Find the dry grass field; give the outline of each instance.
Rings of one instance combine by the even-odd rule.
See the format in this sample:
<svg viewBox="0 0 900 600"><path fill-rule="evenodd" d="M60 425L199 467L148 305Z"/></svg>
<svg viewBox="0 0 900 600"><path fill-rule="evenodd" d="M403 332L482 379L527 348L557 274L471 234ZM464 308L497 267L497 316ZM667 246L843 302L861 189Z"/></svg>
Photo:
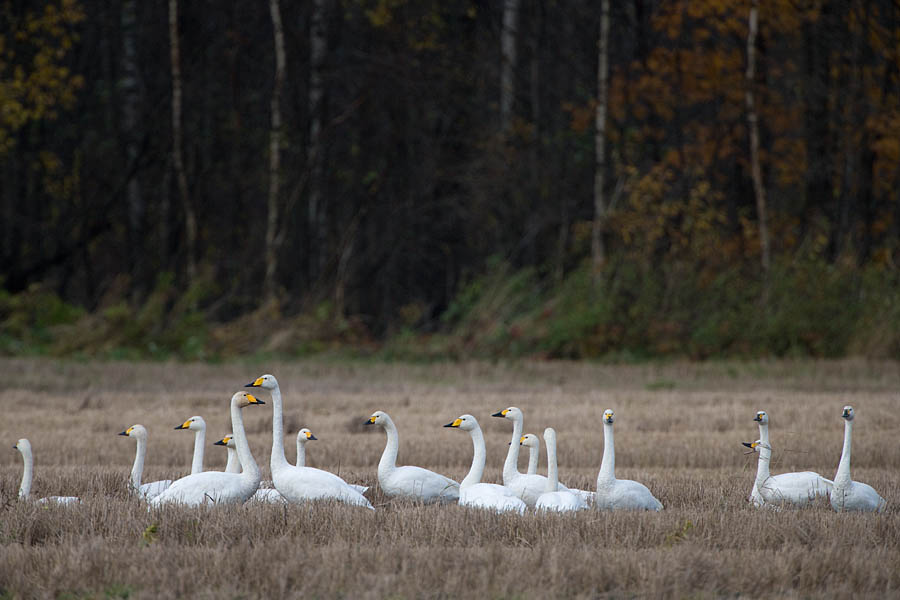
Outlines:
<svg viewBox="0 0 900 600"><path fill-rule="evenodd" d="M868 597L900 597L900 370L896 363L846 362L768 362L611 366L563 363L395 365L318 362L204 365L57 362L56 360L0 360L1 442L7 450L0 452L0 598L375 598ZM308 425L320 440L307 446L309 464L336 472L352 483L366 483L377 512L334 505L168 508L152 512L128 495L126 484L135 450L134 441L117 433L138 422L150 430L145 482L188 473L194 435L172 428L198 413L208 421L206 468L223 469L226 454L211 443L230 430L227 405L232 393L265 371L277 375L285 396L285 422L291 434ZM464 432L440 427L464 412L477 416L488 443L487 481L498 481L512 423L488 415L513 404L525 411L525 430L540 434L547 425L558 430L561 480L576 487L593 488L602 455L601 411L615 409L617 476L642 480L666 506L659 514L585 512L575 515L491 515L450 506L425 506L385 500L375 485L375 469L385 441L384 431L361 427L365 417L378 408L390 413L400 429L400 463L426 466L461 480L471 462L471 442ZM755 511L746 502L755 474L756 456L745 454L740 442L756 440L755 410L767 409L775 454L773 471L814 470L832 478L841 452L844 404L855 406L853 476L874 486L890 504L884 514L836 514L825 504L799 511ZM35 450L34 496L71 494L85 500L75 507L46 507L16 500L23 461L12 447L19 437L29 437ZM272 404L244 409L251 447L267 478Z"/></svg>

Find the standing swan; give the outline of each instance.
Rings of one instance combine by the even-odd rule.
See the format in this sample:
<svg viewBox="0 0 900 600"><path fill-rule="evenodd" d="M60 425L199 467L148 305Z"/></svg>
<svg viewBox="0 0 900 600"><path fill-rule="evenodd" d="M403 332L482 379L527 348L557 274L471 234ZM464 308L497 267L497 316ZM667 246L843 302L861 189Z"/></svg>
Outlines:
<svg viewBox="0 0 900 600"><path fill-rule="evenodd" d="M399 437L397 428L388 414L382 411L375 411L366 422L366 425L377 425L383 428L387 435L387 442L378 466L378 482L387 497L404 497L428 503L437 502L457 502L460 496L459 485L456 481L434 472L417 466L396 466L399 444Z"/></svg>
<svg viewBox="0 0 900 600"><path fill-rule="evenodd" d="M615 478L615 453L613 427L615 417L612 410L608 409L603 412L604 440L604 452L600 469L597 479L597 488L594 504L595 508L617 510L623 509L660 511L663 507L660 501L654 497L647 487L638 482L630 480L619 480Z"/></svg>
<svg viewBox="0 0 900 600"><path fill-rule="evenodd" d="M537 470L539 461L540 445L540 440L537 435L529 433L522 435L520 441L520 445L529 448L529 459L526 473L532 475L537 474Z"/></svg>
<svg viewBox="0 0 900 600"><path fill-rule="evenodd" d="M162 480L141 484L142 475L146 451L148 435L146 428L142 425L136 424L118 434L119 435L135 438L136 442L136 453L134 462L131 473L131 482L133 490L141 499L148 500L160 494L172 484L172 480Z"/></svg>
<svg viewBox="0 0 900 600"><path fill-rule="evenodd" d="M544 432L544 437L547 449L548 467L547 485L544 492L538 498L535 506L536 510L546 510L558 512L572 512L585 509L589 507L580 494L567 490L561 490L558 486L558 468L556 448L557 435L554 429L547 427Z"/></svg>
<svg viewBox="0 0 900 600"><path fill-rule="evenodd" d="M157 506L168 503L179 503L194 506L209 503L217 504L242 503L251 497L259 487L260 471L252 455L245 432L242 416L242 409L247 406L265 404L248 393L242 391L234 394L231 399L230 408L233 432L238 454L243 469L241 474L212 471L193 474L177 480L161 494L150 500L151 504Z"/></svg>
<svg viewBox="0 0 900 600"><path fill-rule="evenodd" d="M289 464L285 457L284 446L283 415L282 399L277 380L273 375L266 374L252 381L245 387L261 387L270 391L273 403L273 438L270 465L274 487L288 502L296 503L311 500L335 500L353 505L361 506L374 510L370 502L361 494L336 475L323 470L307 467L299 467Z"/></svg>
<svg viewBox="0 0 900 600"><path fill-rule="evenodd" d="M203 472L205 437L207 428L204 419L199 416L192 416L182 424L174 427L175 430L189 430L194 431L194 448L191 469L191 474L195 474Z"/></svg>
<svg viewBox="0 0 900 600"><path fill-rule="evenodd" d="M855 415L852 406L843 407L842 417L845 421L843 449L830 498L833 509L838 512L851 511L883 512L886 506L886 501L870 485L860 482L852 481L850 473L851 449L853 420Z"/></svg>
<svg viewBox="0 0 900 600"><path fill-rule="evenodd" d="M241 467L240 462L237 456L236 447L234 440L233 433L228 433L220 440L214 442L214 445L225 446L227 451L227 459L226 466L224 470L225 473L241 473Z"/></svg>
<svg viewBox="0 0 900 600"><path fill-rule="evenodd" d="M20 500L28 500L32 484L33 472L33 456L31 444L28 439L22 438L12 447L20 452L23 458L24 466L23 475L18 496ZM76 497L64 496L51 496L37 500L38 503L52 503L68 505L80 503L80 499Z"/></svg>
<svg viewBox="0 0 900 600"><path fill-rule="evenodd" d="M759 432L759 438L764 444L769 444L769 431L768 433L769 417L765 411L758 411L753 421L758 422ZM756 507L764 506L765 502L758 490L756 480L754 480L753 486L748 501Z"/></svg>
<svg viewBox="0 0 900 600"><path fill-rule="evenodd" d="M459 505L491 510L498 512L517 512L524 515L527 505L511 490L501 485L488 483L481 483L486 460L486 448L482 430L474 416L466 414L459 417L443 427L459 428L469 433L472 439L474 449L472 465L467 475L460 484L459 499Z"/></svg>
<svg viewBox="0 0 900 600"><path fill-rule="evenodd" d="M769 466L771 459L771 445L760 440L750 443L744 442L743 445L759 453L756 481L756 486L766 505L778 507L789 505L798 506L806 506L817 497L829 495L834 483L815 472L794 472L775 475L770 475Z"/></svg>

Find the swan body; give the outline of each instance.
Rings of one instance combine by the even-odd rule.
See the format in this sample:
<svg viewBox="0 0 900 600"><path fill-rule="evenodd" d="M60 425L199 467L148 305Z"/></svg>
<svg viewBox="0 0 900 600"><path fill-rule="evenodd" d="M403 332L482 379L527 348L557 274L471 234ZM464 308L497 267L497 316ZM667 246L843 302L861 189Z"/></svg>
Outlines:
<svg viewBox="0 0 900 600"><path fill-rule="evenodd" d="M757 411L754 421L758 423L759 431L759 438L764 444L769 444L769 435L768 431L769 419L768 414L764 411ZM764 505L765 501L758 491L756 480L754 480L753 486L750 495L748 499L751 504L756 507L760 507Z"/></svg>
<svg viewBox="0 0 900 600"><path fill-rule="evenodd" d="M150 500L151 505L158 506L170 503L177 503L194 506L210 503L217 504L241 504L250 498L258 489L260 481L260 471L252 455L245 432L242 416L242 409L247 406L265 404L247 392L237 392L232 396L230 409L235 442L242 469L240 474L214 471L204 472L189 475L176 481L161 494Z"/></svg>
<svg viewBox="0 0 900 600"><path fill-rule="evenodd" d="M869 485L861 482L853 481L850 474L850 466L853 422L855 415L853 408L848 405L843 408L842 417L845 421L844 426L844 439L842 453L830 497L831 504L834 510L838 512L852 511L873 512L883 512L886 506L886 500L880 496L876 490Z"/></svg>
<svg viewBox="0 0 900 600"><path fill-rule="evenodd" d="M308 441L316 441L318 438L307 428L302 428L297 432L296 443L296 466L301 467L305 467L305 458L306 454L305 450L305 446ZM361 494L363 494L368 490L368 486L347 483L349 486L357 491Z"/></svg>
<svg viewBox="0 0 900 600"><path fill-rule="evenodd" d="M794 472L775 475L770 475L769 466L771 459L771 446L760 439L743 445L759 453L756 482L756 486L765 504L777 507L791 506L796 507L806 506L818 497L829 495L833 486L833 482L814 472Z"/></svg>
<svg viewBox="0 0 900 600"><path fill-rule="evenodd" d="M520 445L529 448L529 459L526 474L537 474L537 470L539 462L540 444L540 440L538 436L530 433L525 433L520 440Z"/></svg>
<svg viewBox="0 0 900 600"><path fill-rule="evenodd" d="M662 503L655 497L645 485L632 480L620 480L615 478L615 453L613 427L615 417L612 410L608 409L603 413L604 439L604 452L600 469L597 479L597 489L594 502L594 508L613 510L643 510L660 511L663 507Z"/></svg>
<svg viewBox="0 0 900 600"><path fill-rule="evenodd" d="M544 492L538 498L535 505L536 510L560 512L572 512L589 508L587 504L581 495L569 490L558 489L558 468L556 450L556 431L552 428L545 428L544 437L547 449L548 465L547 485Z"/></svg>
<svg viewBox="0 0 900 600"><path fill-rule="evenodd" d="M224 472L227 473L241 473L241 467L240 462L237 456L236 447L233 434L229 433L220 440L214 442L214 445L225 446L227 451L227 460Z"/></svg>
<svg viewBox="0 0 900 600"><path fill-rule="evenodd" d="M443 427L459 428L469 433L473 442L473 460L469 472L460 484L458 503L462 506L489 510L497 512L516 512L524 515L527 506L512 490L500 485L481 482L486 460L486 448L482 430L474 416L466 414L459 417Z"/></svg>
<svg viewBox="0 0 900 600"><path fill-rule="evenodd" d="M322 470L309 467L300 467L287 463L284 451L283 411L281 392L276 378L267 373L252 382L246 387L261 387L270 391L273 403L273 440L270 465L274 487L288 502L295 503L313 500L333 500L374 510L370 502L360 493L335 474Z"/></svg>
<svg viewBox="0 0 900 600"><path fill-rule="evenodd" d="M174 427L175 430L190 430L194 432L194 448L191 467L191 474L195 474L203 472L205 438L207 426L204 419L199 416L192 416L180 425Z"/></svg>
<svg viewBox="0 0 900 600"><path fill-rule="evenodd" d="M31 445L28 439L22 438L12 447L20 452L23 458L23 476L18 495L19 499L24 501L29 499L33 476L33 454ZM38 499L36 502L43 504L50 504L71 505L80 503L79 497L65 496L51 496Z"/></svg>
<svg viewBox="0 0 900 600"><path fill-rule="evenodd" d="M388 414L382 411L375 411L366 422L365 425L377 425L383 428L387 435L387 442L378 466L377 472L379 484L387 497L403 497L428 503L439 502L458 502L460 494L459 483L449 478L432 471L416 466L397 466L396 461L399 448L399 435L396 426Z"/></svg>
<svg viewBox="0 0 900 600"><path fill-rule="evenodd" d="M131 473L131 482L132 488L139 498L147 500L160 494L172 484L172 480L161 480L142 484L141 481L146 452L148 433L144 425L136 424L123 431L119 435L136 438L136 453L134 462Z"/></svg>

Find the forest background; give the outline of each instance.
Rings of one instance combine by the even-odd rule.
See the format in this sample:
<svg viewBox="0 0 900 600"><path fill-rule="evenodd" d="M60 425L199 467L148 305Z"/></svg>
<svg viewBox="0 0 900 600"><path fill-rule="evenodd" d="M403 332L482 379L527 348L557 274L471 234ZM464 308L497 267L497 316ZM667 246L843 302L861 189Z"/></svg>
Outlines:
<svg viewBox="0 0 900 600"><path fill-rule="evenodd" d="M205 359L264 353L292 356L329 352L397 358L524 356L625 360L674 355L691 358L802 355L900 358L900 7L895 0L689 0L568 0L314 0L310 2L2 0L0 15L0 354Z"/></svg>

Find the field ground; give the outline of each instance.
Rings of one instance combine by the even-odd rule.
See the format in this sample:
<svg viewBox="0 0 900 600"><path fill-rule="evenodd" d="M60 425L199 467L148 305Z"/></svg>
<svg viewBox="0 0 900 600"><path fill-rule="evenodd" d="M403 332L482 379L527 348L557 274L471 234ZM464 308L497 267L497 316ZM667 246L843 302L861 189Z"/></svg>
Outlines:
<svg viewBox="0 0 900 600"><path fill-rule="evenodd" d="M568 363L457 364L413 365L311 362L225 365L54 361L8 359L0 361L0 397L4 411L0 432L0 530L0 598L244 598L343 597L350 598L763 597L900 597L900 368L897 363L791 361L620 366ZM227 412L229 396L264 371L277 375L285 396L285 422L291 434L308 425L320 440L308 445L308 464L337 472L350 482L368 484L376 512L334 505L173 508L150 512L127 494L126 482L134 455L134 441L115 434L138 422L151 431L144 481L183 475L189 471L193 435L172 428L197 413L208 422L206 468L222 470L226 456L211 443L230 430ZM499 516L460 509L386 501L375 485L375 468L385 441L383 432L361 427L365 418L377 408L391 413L401 432L400 463L430 467L460 480L471 462L471 444L466 433L440 427L464 412L477 416L489 444L486 480L497 482L511 432L511 423L488 415L512 404L524 409L526 432L557 428L561 479L572 487L593 488L602 453L601 411L615 409L617 477L642 480L667 507L659 514L585 512L572 516ZM825 504L801 511L758 511L745 503L755 474L755 455L746 455L740 442L756 440L755 410L770 412L775 472L812 469L832 478L841 452L844 404L855 407L853 476L874 486L890 503L884 515L836 514ZM46 507L16 501L22 459L12 446L19 437L29 437L35 450L35 496L77 494L85 501L76 507ZM251 447L267 478L272 405L244 409Z"/></svg>

